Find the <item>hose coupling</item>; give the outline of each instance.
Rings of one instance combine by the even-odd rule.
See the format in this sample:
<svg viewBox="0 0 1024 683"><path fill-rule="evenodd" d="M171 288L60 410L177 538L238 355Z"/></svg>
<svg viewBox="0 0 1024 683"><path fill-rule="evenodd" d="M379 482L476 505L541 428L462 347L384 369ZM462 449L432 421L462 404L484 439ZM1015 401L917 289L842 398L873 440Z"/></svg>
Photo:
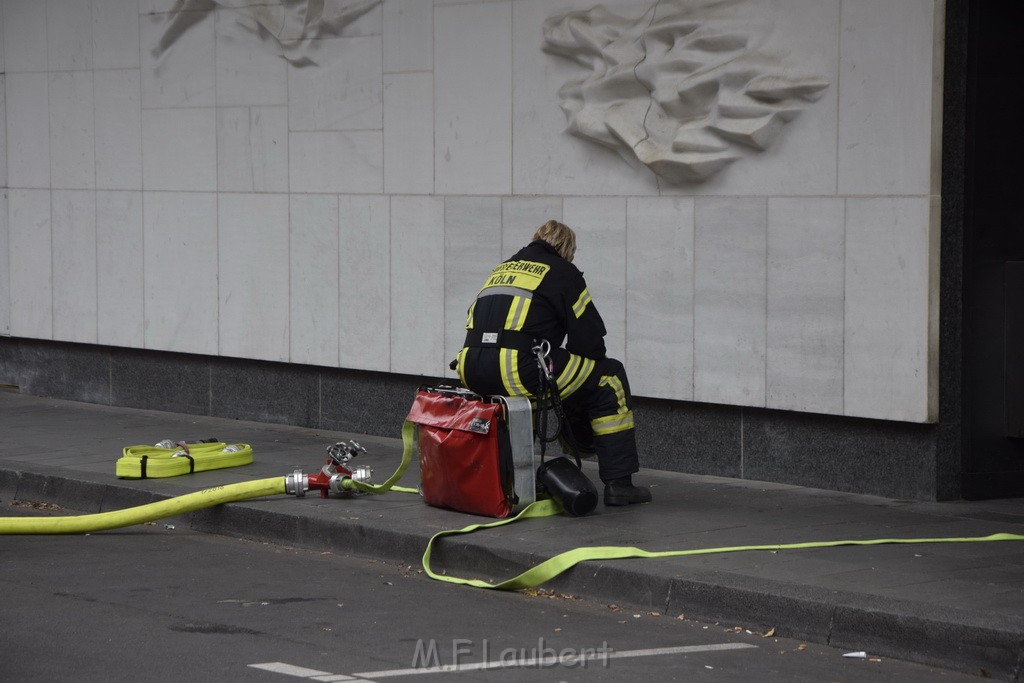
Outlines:
<svg viewBox="0 0 1024 683"><path fill-rule="evenodd" d="M351 474L351 478L355 481L367 484L371 483L373 472L372 467L361 465L354 468Z"/></svg>
<svg viewBox="0 0 1024 683"><path fill-rule="evenodd" d="M303 474L301 470L296 470L291 474L285 476L285 490L286 494L293 495L297 497L304 497L309 488L309 479L307 475Z"/></svg>

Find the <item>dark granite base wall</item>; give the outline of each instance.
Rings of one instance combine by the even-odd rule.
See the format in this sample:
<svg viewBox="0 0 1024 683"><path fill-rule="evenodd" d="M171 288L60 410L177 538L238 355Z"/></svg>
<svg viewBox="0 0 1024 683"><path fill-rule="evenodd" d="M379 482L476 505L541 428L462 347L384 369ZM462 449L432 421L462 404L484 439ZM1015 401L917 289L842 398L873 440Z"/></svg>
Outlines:
<svg viewBox="0 0 1024 683"><path fill-rule="evenodd" d="M0 337L0 384L15 385L23 393L92 403L252 420L397 438L417 386L443 381L433 378L23 339ZM956 497L937 485L944 475L936 471L941 427L780 411L638 398L636 402L637 435L643 467L783 483L892 497L929 500Z"/></svg>

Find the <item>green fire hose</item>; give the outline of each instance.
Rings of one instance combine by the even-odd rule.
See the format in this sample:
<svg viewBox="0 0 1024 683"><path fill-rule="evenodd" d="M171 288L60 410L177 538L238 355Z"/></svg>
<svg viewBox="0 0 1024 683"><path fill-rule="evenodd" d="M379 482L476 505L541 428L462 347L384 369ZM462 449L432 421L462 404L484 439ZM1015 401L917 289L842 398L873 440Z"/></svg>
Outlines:
<svg viewBox="0 0 1024 683"><path fill-rule="evenodd" d="M140 524L168 517L184 514L220 504L286 493L285 476L264 479L216 487L128 509L108 512L75 516L36 518L30 517L0 518L0 535L27 534L76 534L96 532Z"/></svg>
<svg viewBox="0 0 1024 683"><path fill-rule="evenodd" d="M516 590L539 586L580 563L591 560L609 560L631 558L665 558L734 552L794 550L857 545L948 543L1010 541L1024 541L1024 535L1001 533L978 537L934 538L907 538L831 541L704 548L666 551L648 551L637 547L615 546L580 547L556 555L509 579L495 583L438 574L430 566L432 551L436 541L446 536L466 534L523 520L557 515L563 510L556 499L544 499L532 503L514 517L437 533L429 541L422 558L425 573L434 580L487 589ZM125 527L183 514L225 503L289 493L297 493L301 473L216 487L129 509L81 516L38 518L0 518L0 535L27 534L80 534ZM397 491L415 493L417 489L395 486L410 463L414 442L414 425L407 421L402 429L403 443L402 461L393 475L380 485L373 485L347 478L340 481L341 490L377 494Z"/></svg>

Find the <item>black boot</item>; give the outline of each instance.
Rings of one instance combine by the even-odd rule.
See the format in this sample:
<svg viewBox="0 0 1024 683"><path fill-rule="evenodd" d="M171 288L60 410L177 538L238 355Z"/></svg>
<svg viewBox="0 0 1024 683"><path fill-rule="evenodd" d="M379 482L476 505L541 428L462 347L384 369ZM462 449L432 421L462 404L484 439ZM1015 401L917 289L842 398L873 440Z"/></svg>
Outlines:
<svg viewBox="0 0 1024 683"><path fill-rule="evenodd" d="M652 502L652 494L648 488L633 485L631 475L605 482L604 501L606 506L622 506L631 504Z"/></svg>

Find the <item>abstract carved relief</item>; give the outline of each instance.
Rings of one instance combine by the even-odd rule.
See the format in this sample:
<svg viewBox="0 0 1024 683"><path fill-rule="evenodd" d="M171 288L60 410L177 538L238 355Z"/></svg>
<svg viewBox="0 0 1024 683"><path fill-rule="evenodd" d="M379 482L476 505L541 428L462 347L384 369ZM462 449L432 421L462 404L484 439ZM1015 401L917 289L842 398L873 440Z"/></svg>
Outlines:
<svg viewBox="0 0 1024 683"><path fill-rule="evenodd" d="M339 35L345 27L382 2L382 0L359 0L346 2L338 0L177 0L168 15L166 26L159 42L152 50L153 57L162 56L185 31L208 17L214 9L234 10L239 24L248 29L276 50L278 54L295 66L306 66L316 64L308 54L316 47L312 41Z"/></svg>
<svg viewBox="0 0 1024 683"><path fill-rule="evenodd" d="M638 161L672 184L703 182L742 156L741 148L758 153L769 148L790 121L812 102L820 98L829 84L822 76L797 74L780 56L762 48L770 30L737 17L735 10L749 4L743 0L679 0L655 2L640 18L622 17L601 7L552 15L543 25L544 51L568 59L590 70L585 77L565 83L558 94L571 134L612 148L633 165Z"/></svg>

